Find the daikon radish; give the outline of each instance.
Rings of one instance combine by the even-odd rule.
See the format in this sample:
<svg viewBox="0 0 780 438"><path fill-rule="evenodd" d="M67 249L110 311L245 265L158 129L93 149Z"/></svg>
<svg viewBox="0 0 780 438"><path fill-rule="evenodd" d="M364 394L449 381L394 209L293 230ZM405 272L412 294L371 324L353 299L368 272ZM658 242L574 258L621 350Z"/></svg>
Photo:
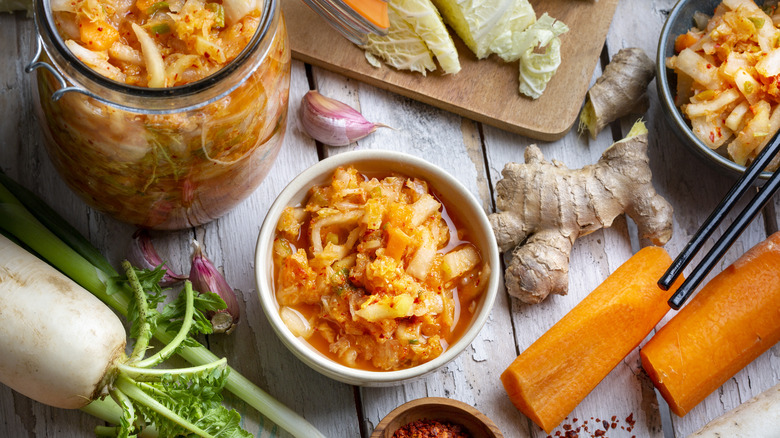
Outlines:
<svg viewBox="0 0 780 438"><path fill-rule="evenodd" d="M705 285L687 305L653 336L640 352L643 367L674 413L679 416L683 416L736 373L780 340L780 320L778 313L780 306L780 233L776 233L754 247Z"/></svg>
<svg viewBox="0 0 780 438"><path fill-rule="evenodd" d="M152 306L162 301L161 294L147 295L143 288L147 284L158 284L163 274L161 270L136 272L128 262L124 264L135 298L131 332L136 339L132 353L125 355L126 333L119 318L96 297L66 276L0 234L0 376L0 382L39 402L62 408L80 408L109 394L122 409L122 415L112 432L121 438L137 434L152 424L161 436L185 436L246 438L252 435L240 428L240 415L222 406L220 393L228 372L225 358L203 366L179 369L160 369L150 368L166 360L187 338L193 328L196 333L209 332L203 328L204 315L194 307L195 298L190 283L186 281L184 293L160 313ZM178 320L181 327L171 341L150 357L145 357L153 327L166 320ZM199 295L198 300L210 307L213 295Z"/></svg>
<svg viewBox="0 0 780 438"><path fill-rule="evenodd" d="M780 384L778 384L710 422L702 428L687 438L780 438Z"/></svg>
<svg viewBox="0 0 780 438"><path fill-rule="evenodd" d="M661 247L645 247L624 263L599 286L519 356L500 377L510 398L518 409L549 433L590 393L607 374L647 336L669 309L667 300L672 293L659 289L657 282L673 260Z"/></svg>
<svg viewBox="0 0 780 438"><path fill-rule="evenodd" d="M0 233L7 233L33 251L38 256L75 281L119 314L129 318L133 316L133 302L136 294L126 282L117 287L116 278L120 275L98 250L61 216L33 193L8 177L0 170ZM289 432L297 438L324 438L323 434L304 418L278 401L231 367L226 366L218 379L212 379L263 415L271 422ZM222 361L213 353L190 336L174 353L202 370ZM105 399L94 401L81 410L116 425L117 413L123 410L113 401ZM170 321L160 321L152 335L164 344L171 345L176 339L169 328L173 326L170 322L183 323ZM196 397L186 405L199 414L203 397ZM227 426L238 428L237 415L228 419ZM208 300L203 301L201 293L196 307L202 308ZM185 281L185 292L179 296L189 296L191 289ZM220 397L219 392L211 390L208 395L216 398ZM150 277L149 282L155 281L158 285L160 279ZM196 326L206 322L204 317ZM161 276L165 271L158 269Z"/></svg>
<svg viewBox="0 0 780 438"><path fill-rule="evenodd" d="M124 355L126 339L124 327L118 317L98 299L73 281L4 237L0 235L0 332L0 380L18 392L47 405L69 409L81 408L97 397L106 394L106 385L111 377L110 372Z"/></svg>

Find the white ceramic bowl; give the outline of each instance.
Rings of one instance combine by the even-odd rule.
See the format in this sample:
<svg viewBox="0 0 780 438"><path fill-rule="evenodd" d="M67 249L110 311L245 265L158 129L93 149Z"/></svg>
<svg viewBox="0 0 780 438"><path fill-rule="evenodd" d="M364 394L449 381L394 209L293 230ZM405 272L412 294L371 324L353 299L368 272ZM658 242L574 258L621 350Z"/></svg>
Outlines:
<svg viewBox="0 0 780 438"><path fill-rule="evenodd" d="M388 386L425 375L446 364L467 348L486 322L499 288L500 260L496 241L486 215L475 198L464 186L448 173L426 161L411 155L390 151L363 150L342 153L319 162L297 176L280 194L267 213L259 234L256 248L255 265L257 288L261 304L267 318L276 333L289 350L310 367L324 375L345 383L364 386ZM275 297L273 282L272 246L277 222L285 207L302 204L311 186L329 183L332 175L336 168L350 164L363 171L394 172L427 180L447 205L457 206L461 224L469 228L470 234L485 260L489 263L491 270L489 283L478 304L474 317L462 336L438 357L428 362L408 369L393 371L369 371L347 367L330 359L290 332L280 317L278 304Z"/></svg>

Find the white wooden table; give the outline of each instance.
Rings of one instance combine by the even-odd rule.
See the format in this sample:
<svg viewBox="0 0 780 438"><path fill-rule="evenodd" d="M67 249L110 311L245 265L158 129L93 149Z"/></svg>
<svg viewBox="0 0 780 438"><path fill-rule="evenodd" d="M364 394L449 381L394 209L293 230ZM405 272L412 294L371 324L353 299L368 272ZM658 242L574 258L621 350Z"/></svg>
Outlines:
<svg viewBox="0 0 780 438"><path fill-rule="evenodd" d="M486 326L470 347L454 361L423 380L388 388L360 388L338 383L312 371L288 352L272 331L256 299L253 259L254 243L265 213L277 193L299 172L324 157L350 149L387 149L403 151L425 158L457 176L481 200L487 212L494 211L493 188L506 161L522 161L523 149L535 141L472 121L304 64L294 61L290 95L289 124L282 151L269 176L251 197L221 219L195 229L154 234L159 251L171 259L174 269L188 271L191 238L199 238L213 262L224 269L227 280L239 291L242 321L231 337L213 336L207 342L217 355L225 355L236 369L304 417L329 437L368 437L377 423L392 409L409 400L427 396L444 396L473 404L495 421L506 437L543 437L547 435L511 406L498 377L510 362L641 246L631 220L619 219L612 227L577 240L572 256L569 296L554 296L536 306L523 305L501 292ZM31 20L22 13L0 15L0 165L3 171L40 195L117 264L124 256L134 227L106 217L85 206L62 182L46 155L32 109L30 76L22 70L32 53L34 30ZM667 410L640 369L637 351L632 352L576 409L566 422L578 425L588 421L588 431L580 430L579 437L592 436L604 420L617 423L607 437L684 437L718 415L780 381L780 348L775 347L751 364L683 418L663 413ZM670 132L661 112L653 81L650 92L651 106L645 118L650 131L650 156L656 189L675 207L675 233L666 250L676 255L734 181L713 169L685 149ZM311 83L324 94L357 106L368 119L394 126L396 130L383 130L345 149L319 148L302 132L297 115L299 102ZM89 437L98 421L81 412L49 408L0 386L0 437ZM654 58L660 29L675 0L622 0L609 31L605 51L610 56L623 47L639 46ZM573 131L558 141L540 144L545 156L576 167L596 161L606 147L626 132L634 120L631 116L593 141ZM778 228L778 199L749 228L716 269L720 269ZM246 428L259 436L290 436L261 416L228 398L243 414Z"/></svg>

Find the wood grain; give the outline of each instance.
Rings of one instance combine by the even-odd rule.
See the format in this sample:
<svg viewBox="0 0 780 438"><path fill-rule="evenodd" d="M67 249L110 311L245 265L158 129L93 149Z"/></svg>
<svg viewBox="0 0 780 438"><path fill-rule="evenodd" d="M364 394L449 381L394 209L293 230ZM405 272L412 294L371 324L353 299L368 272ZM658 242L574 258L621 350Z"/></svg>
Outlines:
<svg viewBox="0 0 780 438"><path fill-rule="evenodd" d="M568 132L575 122L599 56L618 0L581 1L561 0L531 0L538 16L546 12L570 26L570 31L562 36L562 63L543 95L535 101L518 93L518 63L505 63L495 56L479 61L458 38L454 37L460 56L462 70L454 75L444 75L439 72L429 73L426 78L417 73L396 70L389 67L375 68L366 62L362 50L342 37L300 0L282 0L282 6L288 25L293 56L303 61L437 107L502 129L545 141L559 139Z"/></svg>
<svg viewBox="0 0 780 438"><path fill-rule="evenodd" d="M506 161L521 161L524 147L536 140L474 121L387 90L387 85L374 85L315 67L309 76L300 61L293 66L288 127L282 150L268 178L248 200L219 220L195 229L155 234L157 248L181 273L188 270L191 238L197 237L240 295L243 316L238 333L208 338L210 348L273 396L309 420L328 437L367 437L389 412L408 401L430 396L453 398L471 404L491 419L506 437L541 438L548 436L512 407L497 377L518 353L528 346L639 247L632 222L620 218L612 227L578 239L571 257L570 295L553 297L539 306L520 305L501 292L487 325L465 353L437 372L418 381L390 388L356 388L330 380L309 369L287 351L271 330L256 299L252 257L255 240L266 209L288 181L318 159L343 150L365 148L400 150L425 158L452 173L480 198L486 211L493 211L491 191ZM30 77L22 69L32 52L34 31L31 20L23 14L0 14L0 60L0 110L5 116L0 119L0 169L40 195L114 262L124 258L133 228L102 215L87 207L64 185L47 158L32 110ZM780 369L780 346L775 346L685 417L674 419L662 433L657 398L643 378L635 352L630 355L574 410L580 424L616 417L621 423L607 435L613 438L683 436L776 382ZM651 108L644 116L650 130L650 160L656 188L675 206L675 234L667 249L676 255L732 182L690 154L668 130L651 83ZM301 97L308 90L310 78L316 88L357 108L370 120L392 125L346 148L321 149L301 129L297 113ZM0 437L88 437L98 421L81 412L46 407L0 385ZM623 47L640 46L653 57L660 28L674 0L624 0L619 3L606 40L610 56ZM540 146L545 154L575 168L595 161L614 138L608 129L594 141L570 131L560 139ZM229 395L227 402L244 414L244 426L258 438L291 436ZM724 263L731 261L769 232L758 219L730 252ZM553 4L608 3L604 0L562 0L534 3L538 12ZM507 93L516 91L515 65L507 72ZM621 428L631 412L636 423L630 432ZM780 226L780 220L774 212L762 223ZM628 117L621 123L624 134L636 117ZM303 30L290 27L291 38ZM574 112L582 103L571 98ZM578 436L593 436L596 427ZM780 211L780 196L773 206ZM598 18L583 14L584 21Z"/></svg>

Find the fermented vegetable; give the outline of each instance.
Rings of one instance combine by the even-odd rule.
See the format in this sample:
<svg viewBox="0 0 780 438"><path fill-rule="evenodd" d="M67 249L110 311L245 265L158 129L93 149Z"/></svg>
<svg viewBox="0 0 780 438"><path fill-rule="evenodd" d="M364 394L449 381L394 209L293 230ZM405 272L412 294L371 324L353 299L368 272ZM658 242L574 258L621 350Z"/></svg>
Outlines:
<svg viewBox="0 0 780 438"><path fill-rule="evenodd" d="M64 181L89 205L122 221L153 229L179 229L202 224L222 215L253 192L270 169L282 143L286 125L290 61L285 24L278 10L263 11L264 2L187 0L115 2L111 0L51 1L52 22L41 18L39 25L44 41L63 38L68 49L46 47L56 65L84 69L83 63L89 67L76 84L95 93L97 99L73 92L55 95L62 87L53 75L39 71L37 82L41 116L48 154Z"/></svg>
<svg viewBox="0 0 780 438"><path fill-rule="evenodd" d="M742 256L705 285L690 302L653 336L640 352L643 367L674 413L679 416L683 416L739 371L780 340L780 320L776 317L780 304L780 233L775 233L749 250Z"/></svg>
<svg viewBox="0 0 780 438"><path fill-rule="evenodd" d="M669 309L666 301L671 294L657 287L657 280L673 261L661 247L645 247L620 266L600 285L535 342L519 355L501 375L501 380L513 405L549 433L590 393L607 374L647 336Z"/></svg>
<svg viewBox="0 0 780 438"><path fill-rule="evenodd" d="M119 2L108 0L84 1L54 1L50 2L55 23L66 44L80 59L99 73L121 82L149 88L171 87L197 81L211 75L229 63L245 47L256 31L261 12L258 2L245 1L170 0L166 1L140 0L133 2Z"/></svg>
<svg viewBox="0 0 780 438"><path fill-rule="evenodd" d="M777 109L780 102L780 90L777 79L780 72L780 31L775 24L778 16L770 16L752 0L723 0L704 27L695 27L675 40L676 55L666 59L666 68L673 69L677 76L676 104L690 121L693 132L703 143L740 165L748 165L780 128L780 113ZM775 170L779 162L775 161L766 170Z"/></svg>
<svg viewBox="0 0 780 438"><path fill-rule="evenodd" d="M280 216L273 248L275 272L274 288L282 319L294 334L305 339L323 354L347 366L375 371L405 369L435 359L458 337L468 325L481 295L485 289L491 268L471 240L467 229L457 221L457 215L439 201L433 188L424 180L399 174L381 175L363 175L354 166L338 168L331 177L329 184L312 187L304 205L287 207Z"/></svg>

